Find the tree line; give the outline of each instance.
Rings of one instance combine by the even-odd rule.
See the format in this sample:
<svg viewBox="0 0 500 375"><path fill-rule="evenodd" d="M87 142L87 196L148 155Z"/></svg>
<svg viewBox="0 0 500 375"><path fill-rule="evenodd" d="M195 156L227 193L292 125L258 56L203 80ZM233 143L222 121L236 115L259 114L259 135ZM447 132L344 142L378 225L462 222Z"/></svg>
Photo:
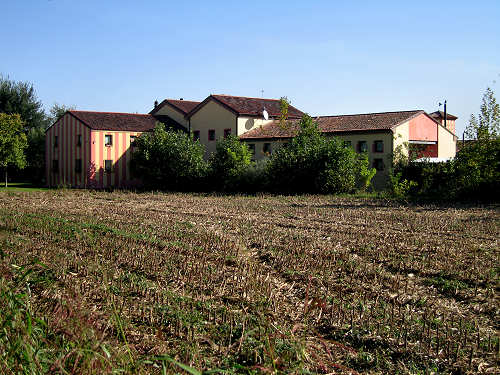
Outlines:
<svg viewBox="0 0 500 375"><path fill-rule="evenodd" d="M205 147L191 135L184 132L167 130L162 124L158 124L152 132L144 133L136 139L131 162L131 170L134 175L142 180L146 188L171 190L237 192L249 193L263 191L282 193L343 193L368 189L375 172L375 168L369 168L368 157L364 154L359 155L350 147L346 147L340 139L324 137L319 130L316 122L306 114L300 121L298 134L287 144L273 152L268 160L253 162L251 151L246 143L241 141L234 135L217 141L216 150L207 160L204 159Z"/></svg>
<svg viewBox="0 0 500 375"><path fill-rule="evenodd" d="M45 131L54 121L71 108L54 103L47 114L44 109L42 103L38 98L32 83L15 81L0 75L0 167L4 172L6 185L8 172L17 180L28 181L37 184L42 184L45 176Z"/></svg>

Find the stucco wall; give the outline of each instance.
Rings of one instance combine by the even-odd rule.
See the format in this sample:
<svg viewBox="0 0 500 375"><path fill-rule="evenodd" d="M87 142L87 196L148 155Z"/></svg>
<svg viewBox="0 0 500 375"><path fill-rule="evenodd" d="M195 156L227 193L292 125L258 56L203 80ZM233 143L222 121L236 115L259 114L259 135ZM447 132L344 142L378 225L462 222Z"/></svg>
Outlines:
<svg viewBox="0 0 500 375"><path fill-rule="evenodd" d="M238 117L237 122L238 125L237 134L239 136L246 132L256 128L270 123L274 121L273 119L266 120L262 118L257 118L245 116L240 116L242 117Z"/></svg>
<svg viewBox="0 0 500 375"><path fill-rule="evenodd" d="M447 157L452 157L452 158L456 156L456 137L452 134L446 129L444 127L438 126L438 157L449 158Z"/></svg>
<svg viewBox="0 0 500 375"><path fill-rule="evenodd" d="M131 136L140 136L140 132L97 131L96 131L91 131L91 163L89 170L90 184L93 187L121 187L130 186L133 182L130 173L129 164L133 150L130 146L131 142ZM105 160L112 160L113 163L112 172L105 172ZM105 144L105 135L112 135L112 146L106 146Z"/></svg>
<svg viewBox="0 0 500 375"><path fill-rule="evenodd" d="M128 186L132 183L128 164L131 158L130 137L142 134L138 132L96 131L90 129L70 114L66 114L46 131L46 173L47 185L53 187L64 185L75 187L92 187L96 188L113 186L117 187ZM113 160L113 171L109 173L104 171L104 160ZM107 133L113 136L113 144L109 146L104 146L104 137ZM82 159L82 172L76 172L75 170L76 159ZM58 173L52 171L53 160L58 160L59 164ZM77 134L82 134L82 146L77 145ZM58 139L58 147L54 147L56 135Z"/></svg>
<svg viewBox="0 0 500 375"><path fill-rule="evenodd" d="M69 114L66 114L54 124L46 131L46 184L52 187L64 185L75 186L84 186L88 177L88 168L90 161L91 148L90 137L90 129L78 120ZM75 172L75 165L76 159L82 159L82 172ZM52 170L53 160L58 160L59 166L57 173ZM78 134L82 136L81 146L77 146L77 138ZM55 148L55 137L58 136L58 146Z"/></svg>
<svg viewBox="0 0 500 375"><path fill-rule="evenodd" d="M232 112L212 100L210 100L191 117L191 130L194 131L200 130L200 142L205 145L205 156L207 157L216 150L216 140L223 138L224 134L224 129L231 129L231 134L235 135L237 134L236 123L236 115ZM208 141L208 132L211 128L215 130L215 141Z"/></svg>
<svg viewBox="0 0 500 375"><path fill-rule="evenodd" d="M405 155L408 155L409 147L410 133L409 128L409 122L407 121L393 129L393 152L397 153L401 152Z"/></svg>
<svg viewBox="0 0 500 375"><path fill-rule="evenodd" d="M409 140L430 141L437 141L438 132L437 127L438 127L437 123L428 117L424 114L421 114L414 118L409 121Z"/></svg>
<svg viewBox="0 0 500 375"><path fill-rule="evenodd" d="M281 140L243 140L248 145L255 145L255 149L254 160L257 161L263 160L271 156L264 152L264 144L269 142L271 149L271 153L275 151L284 144L290 141L289 139L285 139Z"/></svg>
<svg viewBox="0 0 500 375"><path fill-rule="evenodd" d="M188 121L181 112L178 111L171 106L167 103L155 114L158 115L166 115L185 127L188 128Z"/></svg>

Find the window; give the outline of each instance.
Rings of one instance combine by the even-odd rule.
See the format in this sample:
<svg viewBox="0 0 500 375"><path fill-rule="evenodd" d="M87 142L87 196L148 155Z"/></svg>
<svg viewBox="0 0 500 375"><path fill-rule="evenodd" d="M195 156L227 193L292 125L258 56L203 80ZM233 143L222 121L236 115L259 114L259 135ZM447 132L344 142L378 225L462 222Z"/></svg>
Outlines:
<svg viewBox="0 0 500 375"><path fill-rule="evenodd" d="M251 154L251 159L254 160L255 156L255 144L248 144L249 150Z"/></svg>
<svg viewBox="0 0 500 375"><path fill-rule="evenodd" d="M359 141L358 144L358 152L359 152L363 153L368 151L367 142L365 141Z"/></svg>
<svg viewBox="0 0 500 375"><path fill-rule="evenodd" d="M210 141L214 141L215 139L215 131L214 129L210 129L209 131L208 129L208 140Z"/></svg>
<svg viewBox="0 0 500 375"><path fill-rule="evenodd" d="M113 161L111 160L105 160L105 172L110 173L112 172L112 165Z"/></svg>
<svg viewBox="0 0 500 375"><path fill-rule="evenodd" d="M52 172L54 173L58 173L59 171L59 165L58 160L53 160L52 163Z"/></svg>
<svg viewBox="0 0 500 375"><path fill-rule="evenodd" d="M379 140L377 141L375 141L373 145L373 151L377 153L382 153L383 151L383 141Z"/></svg>
<svg viewBox="0 0 500 375"><path fill-rule="evenodd" d="M384 170L384 166L383 159L379 158L377 158L373 160L373 168L374 168L378 171L382 171Z"/></svg>
<svg viewBox="0 0 500 375"><path fill-rule="evenodd" d="M196 141L200 140L200 131L198 130L194 131L193 132L193 140Z"/></svg>
<svg viewBox="0 0 500 375"><path fill-rule="evenodd" d="M345 141L343 142L344 148L352 147L351 146L351 141Z"/></svg>
<svg viewBox="0 0 500 375"><path fill-rule="evenodd" d="M82 171L82 160L80 159L76 159L75 162L75 172L77 173L81 173Z"/></svg>
<svg viewBox="0 0 500 375"><path fill-rule="evenodd" d="M57 148L58 146L58 136L54 136L54 148Z"/></svg>
<svg viewBox="0 0 500 375"><path fill-rule="evenodd" d="M111 146L112 144L112 135L105 135L105 146Z"/></svg>
<svg viewBox="0 0 500 375"><path fill-rule="evenodd" d="M272 143L264 143L263 150L264 154L269 155L272 153L271 144Z"/></svg>
<svg viewBox="0 0 500 375"><path fill-rule="evenodd" d="M135 147L136 145L136 140L137 136L132 136L131 134L130 139L130 145L131 147Z"/></svg>
<svg viewBox="0 0 500 375"><path fill-rule="evenodd" d="M231 130L229 127L228 129L224 129L224 138L226 138L231 135Z"/></svg>
<svg viewBox="0 0 500 375"><path fill-rule="evenodd" d="M82 144L82 137L79 133L76 137L76 144L77 146L81 146Z"/></svg>

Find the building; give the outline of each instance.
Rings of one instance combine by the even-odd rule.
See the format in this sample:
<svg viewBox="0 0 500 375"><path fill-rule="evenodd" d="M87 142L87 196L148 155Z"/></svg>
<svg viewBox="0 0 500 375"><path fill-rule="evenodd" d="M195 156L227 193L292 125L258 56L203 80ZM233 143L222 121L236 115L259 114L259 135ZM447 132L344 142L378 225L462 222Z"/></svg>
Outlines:
<svg viewBox="0 0 500 375"><path fill-rule="evenodd" d="M450 158L455 157L456 149L456 137L449 129L445 128L422 110L360 114L352 115L320 116L315 119L321 132L326 135L340 138L346 146L354 148L356 152L366 152L371 166L378 170L373 181L374 187L382 187L386 184L393 157L398 151L406 155L412 152L415 157L433 157ZM248 144L251 150L258 150L253 157L257 160L265 158L276 148L290 141L298 131L297 120L293 120L284 127L278 121L274 121L261 127L251 130L240 136L240 139Z"/></svg>
<svg viewBox="0 0 500 375"><path fill-rule="evenodd" d="M130 175L129 165L134 139L143 132L153 130L157 120L151 115L120 113L77 111L68 111L46 130L46 180L49 187L65 186L91 188L120 187L128 187L138 183Z"/></svg>
<svg viewBox="0 0 500 375"><path fill-rule="evenodd" d="M46 137L47 182L49 186L68 185L78 187L126 187L138 183L130 176L129 163L134 137L153 129L156 122L160 121L169 127L192 133L193 137L204 145L207 157L215 151L217 140L232 134L238 136L240 140L247 143L256 161L267 158L279 147L288 142L298 133L298 122L305 113L289 105L286 127L279 120L281 113L280 100L223 95L209 95L203 102L169 99L157 103L149 114L112 113L102 112L69 111L47 130ZM315 117L320 130L325 135L338 137L357 152L366 152L371 166L378 170L373 182L377 188L385 185L394 154L400 152L407 155L411 153L416 157L441 158L453 158L456 152L455 121L457 117L447 113L446 128L442 111L429 114L422 110Z"/></svg>
<svg viewBox="0 0 500 375"><path fill-rule="evenodd" d="M193 133L193 137L205 145L207 156L215 151L216 140L231 134L241 136L251 130L273 122L281 113L279 100L220 95L211 95L201 102L166 99L149 113L154 116L163 115L163 121L174 121L182 125L189 131ZM304 113L292 106L288 106L288 119L300 119ZM268 120L263 117L263 110L267 111Z"/></svg>

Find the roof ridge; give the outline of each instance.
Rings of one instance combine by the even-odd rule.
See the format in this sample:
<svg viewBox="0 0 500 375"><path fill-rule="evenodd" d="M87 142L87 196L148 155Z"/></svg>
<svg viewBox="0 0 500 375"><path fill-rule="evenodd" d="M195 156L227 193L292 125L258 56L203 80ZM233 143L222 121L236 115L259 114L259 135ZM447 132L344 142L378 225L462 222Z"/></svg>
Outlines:
<svg viewBox="0 0 500 375"><path fill-rule="evenodd" d="M121 114L125 115L144 116L152 116L149 114L142 114L134 113L118 112L94 111L76 110L69 110L66 112L75 113L90 113L109 114Z"/></svg>
<svg viewBox="0 0 500 375"><path fill-rule="evenodd" d="M337 117L355 116L368 115L389 114L392 113L401 113L420 112L426 112L423 110L408 110L404 111L396 111L376 112L364 113L352 114L332 115L323 115L315 116L312 118Z"/></svg>
<svg viewBox="0 0 500 375"><path fill-rule="evenodd" d="M248 99L263 100L267 100L278 101L282 98L278 99L262 98L255 97L241 96L230 95L224 94L211 94L211 96L220 96L225 97L242 98Z"/></svg>
<svg viewBox="0 0 500 375"><path fill-rule="evenodd" d="M163 100L168 101L179 101L186 102L201 103L201 102L193 100L176 99L173 99L167 98Z"/></svg>

